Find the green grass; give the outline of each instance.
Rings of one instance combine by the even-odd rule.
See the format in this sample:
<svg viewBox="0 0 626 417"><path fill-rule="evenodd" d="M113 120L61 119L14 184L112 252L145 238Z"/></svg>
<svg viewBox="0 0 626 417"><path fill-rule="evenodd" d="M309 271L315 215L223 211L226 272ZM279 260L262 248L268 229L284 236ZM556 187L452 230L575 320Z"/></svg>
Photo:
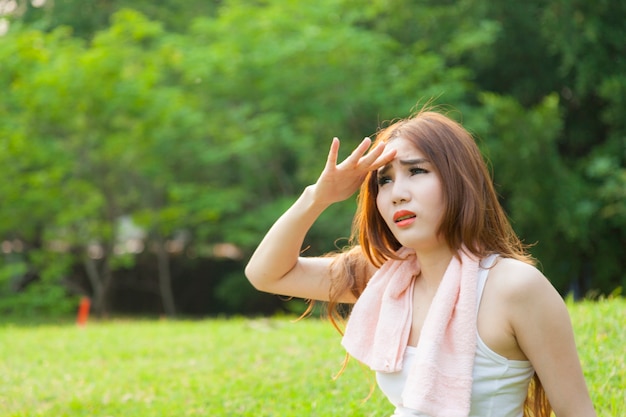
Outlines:
<svg viewBox="0 0 626 417"><path fill-rule="evenodd" d="M332 377L340 369L344 356L339 336L328 322L310 319L295 323L289 318L257 319L232 319L194 321L122 320L89 323L84 329L70 323L55 325L0 324L0 416L22 417L43 416L145 417L152 416L388 416L393 411L378 389L366 403L374 375L352 360L345 373L336 382ZM626 391L625 336L626 303L623 298L607 301L569 304L587 380L599 417L626 416Z"/></svg>

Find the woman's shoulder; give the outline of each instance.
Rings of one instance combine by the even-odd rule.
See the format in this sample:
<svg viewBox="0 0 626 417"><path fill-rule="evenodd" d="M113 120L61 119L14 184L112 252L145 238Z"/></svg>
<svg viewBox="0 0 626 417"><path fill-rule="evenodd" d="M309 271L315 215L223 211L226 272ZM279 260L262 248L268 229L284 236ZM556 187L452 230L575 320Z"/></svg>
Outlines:
<svg viewBox="0 0 626 417"><path fill-rule="evenodd" d="M557 321L559 326L566 322L567 315L563 300L555 288L539 269L532 265L517 259L505 258L499 258L489 273L484 296L496 305L499 313L510 325L513 333L518 337L523 334L528 334L528 325L538 326L538 322L547 320L546 317Z"/></svg>
<svg viewBox="0 0 626 417"><path fill-rule="evenodd" d="M540 270L535 266L523 261L512 258L499 257L489 273L489 285L503 297L509 301L520 301L534 296L538 293L543 292L547 289L553 290L552 285Z"/></svg>

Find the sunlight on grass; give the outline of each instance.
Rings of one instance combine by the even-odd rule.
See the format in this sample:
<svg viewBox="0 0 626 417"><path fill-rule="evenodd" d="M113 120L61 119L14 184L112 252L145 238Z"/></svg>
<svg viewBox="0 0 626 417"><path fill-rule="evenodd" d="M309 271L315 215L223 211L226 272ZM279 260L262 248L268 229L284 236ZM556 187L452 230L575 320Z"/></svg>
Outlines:
<svg viewBox="0 0 626 417"><path fill-rule="evenodd" d="M586 301L574 304L570 302L568 305L572 319L582 364L588 386L599 416L611 417L618 416L626 416L626 336L623 329L626 324L626 298L616 298L611 300L601 300L596 302Z"/></svg>
<svg viewBox="0 0 626 417"><path fill-rule="evenodd" d="M91 322L84 329L72 325L0 325L0 417L51 416L122 416L126 417L173 416L385 416L391 414L391 408L378 389L365 404L374 376L354 361L337 381L332 378L339 370L344 357L339 336L327 322L311 319L294 323L291 318L255 319L238 318L195 321L123 321ZM626 365L624 361L626 302L622 299L569 304L587 380L600 417L626 415Z"/></svg>
<svg viewBox="0 0 626 417"><path fill-rule="evenodd" d="M365 405L360 403L370 390L361 367L355 363L337 383L331 377L340 369L344 354L339 344L339 337L328 323L312 319L297 323L284 319L240 319L227 320L183 321L118 321L91 323L85 328L78 328L73 325L55 326L5 326L1 329L0 356L0 410L7 410L1 416L218 416L237 415L243 416L330 415L339 412L349 415L366 415L384 402L373 399Z"/></svg>

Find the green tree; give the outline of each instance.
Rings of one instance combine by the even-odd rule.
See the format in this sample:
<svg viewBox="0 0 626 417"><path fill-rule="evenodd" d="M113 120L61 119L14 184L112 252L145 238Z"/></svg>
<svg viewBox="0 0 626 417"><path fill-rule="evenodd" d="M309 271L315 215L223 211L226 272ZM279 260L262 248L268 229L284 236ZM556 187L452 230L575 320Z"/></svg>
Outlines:
<svg viewBox="0 0 626 417"><path fill-rule="evenodd" d="M341 137L345 152L389 119L408 115L419 102L448 103L479 138L484 151L491 158L503 200L517 230L528 243L537 242L533 250L547 273L564 293L573 281L583 292L593 287L607 292L624 283L622 251L626 223L625 124L625 88L623 5L607 0L592 6L576 0L535 0L518 5L480 0L441 1L425 0L374 1L352 0L311 2L269 0L177 3L123 2L143 13L120 9L121 2L49 1L43 9L28 8L0 43L0 133L3 138L0 159L14 180L0 185L5 202L0 209L0 237L27 242L22 252L4 261L2 279L10 286L16 276L39 274L53 287L78 264L87 272L97 296L96 308L104 312L106 296L118 267L133 263L133 255L120 252L120 218L130 218L147 233L148 246L154 246L164 310L175 313L168 241L184 234L189 249L204 256L222 242L237 244L247 254L276 217L320 171L332 136ZM313 254L334 250L333 238L347 235L354 206L348 202L335 206L319 220L307 241ZM233 306L255 295L237 274L229 273L216 292Z"/></svg>
<svg viewBox="0 0 626 417"><path fill-rule="evenodd" d="M184 32L189 22L198 15L213 15L220 2L216 1L189 1L165 0L157 2L146 0L46 0L42 5L34 6L30 0L17 0L20 4L16 18L19 21L44 31L49 31L62 26L70 27L74 35L86 39L91 39L96 33L107 29L114 14L124 9L132 9L140 12L151 20L161 22L167 31Z"/></svg>
<svg viewBox="0 0 626 417"><path fill-rule="evenodd" d="M406 54L401 45L390 37L363 29L357 23L362 16L341 2L329 1L315 3L269 1L257 4L230 0L224 4L215 18L200 19L192 26L190 34L196 45L186 56L188 76L207 88L205 103L210 120L208 124L217 152L223 152L222 183L247 190L241 211L234 224L220 224L226 239L251 247L276 214L271 208L268 217L260 219L257 213L267 204L275 208L275 201L285 197L292 198L319 173L331 138L336 135L345 140L345 150L376 130L379 122L408 113L424 97L442 97L452 102L460 102L467 89L464 70L457 68L446 68L441 58L432 52ZM346 230L345 215L338 230ZM250 227L250 235L242 225Z"/></svg>
<svg viewBox="0 0 626 417"><path fill-rule="evenodd" d="M3 203L0 207L0 236L2 236L4 256L0 273L0 293L3 297L2 310L38 313L66 312L72 307L65 302L65 294L60 282L68 271L71 257L63 253L54 256L58 236L51 236L48 226L51 218L63 217L65 208L65 202L68 197L81 199L83 203L77 215L91 210L96 203L80 179L64 184L64 178L71 178L71 169L62 147L50 139L52 132L44 131L41 136L32 136L29 131L30 126L36 127L41 119L54 112L55 107L43 110L41 114L24 112L24 103L33 103L45 95L36 88L41 79L41 69L46 67L53 57L52 50L68 52L79 46L73 41L68 42L64 33L58 32L46 36L36 31L26 31L20 34L10 33L0 44L0 81L3 94L0 103L0 160L7 176L12 181L3 181L0 185L0 192L3 196ZM37 287L29 288L27 292L16 296L16 291L38 277L41 282Z"/></svg>
<svg viewBox="0 0 626 417"><path fill-rule="evenodd" d="M38 60L31 60L31 70L26 73L15 72L5 79L10 96L5 102L11 111L4 116L11 128L15 151L6 154L20 181L9 189L14 197L2 209L20 215L21 227L40 231L41 249L49 251L56 241L63 245L65 257L70 255L84 265L93 293L95 312L105 313L115 269L133 261L119 246L119 222L122 217L149 211L161 213L154 221L142 222L157 242L164 242L177 226L184 227L186 219L174 197L183 184L177 183L177 171L183 163L189 165L182 172L197 168L202 154L196 153L202 140L201 118L183 92L169 84L176 71L176 51L159 44L165 34L160 26L135 12L121 11L109 30L98 33L89 45L68 36L66 29L45 34L35 31L17 32L7 39L11 45L22 45L22 57L17 53L15 68L24 67L35 43ZM159 248L161 292L166 312L175 313L167 261ZM181 217L164 226L165 212L179 213ZM36 206L42 215L31 218L26 211L31 206ZM70 272L67 267L55 269L59 277ZM15 223L4 228L7 233L18 230ZM37 254L29 251L31 265ZM23 236L26 241L33 241L33 236Z"/></svg>
<svg viewBox="0 0 626 417"><path fill-rule="evenodd" d="M626 110L624 96L626 91L625 62L622 58L626 53L626 27L623 23L626 12L626 5L619 1L600 1L592 4L576 0L536 0L514 7L504 2L480 2L483 18L496 22L500 28L487 60L484 53L465 60L476 69L478 83L481 89L513 97L522 105L514 117L491 98L484 104L503 110L503 114L493 113L493 122L502 128L491 132L495 139L507 136L506 129L527 130L521 125L537 126L538 117L533 107L550 97L551 104L558 96L558 114L553 115L563 120L557 130L551 121L533 135L519 136L513 152L499 164L507 170L517 166L513 160L528 146L548 134L555 135L549 152L560 167L557 172L540 169L531 172L538 187L554 190L558 206L546 210L545 203L552 200L548 195L533 201L535 215L511 213L528 240L540 230L550 234L539 241L536 253L560 288L565 291L569 281L580 294L592 289L607 292L626 283L623 271L626 267L622 249L626 240L626 172L626 131L623 115ZM515 194L524 195L525 189L512 183L507 188L507 195Z"/></svg>

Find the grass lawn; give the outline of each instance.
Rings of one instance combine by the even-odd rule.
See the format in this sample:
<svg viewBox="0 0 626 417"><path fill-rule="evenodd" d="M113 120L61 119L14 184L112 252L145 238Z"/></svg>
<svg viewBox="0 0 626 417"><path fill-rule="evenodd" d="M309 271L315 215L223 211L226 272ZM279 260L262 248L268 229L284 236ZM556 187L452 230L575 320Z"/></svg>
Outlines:
<svg viewBox="0 0 626 417"><path fill-rule="evenodd" d="M373 374L352 360L345 373L336 382L332 377L340 369L344 356L339 336L328 322L310 319L295 323L289 318L255 319L238 318L195 321L121 320L91 322L82 329L71 323L54 325L0 323L0 416L22 417L45 416L143 417L162 416L370 416L385 417L391 414L391 407L377 389L367 402L363 402L374 382ZM587 380L599 417L626 416L626 333L626 299L569 304Z"/></svg>

